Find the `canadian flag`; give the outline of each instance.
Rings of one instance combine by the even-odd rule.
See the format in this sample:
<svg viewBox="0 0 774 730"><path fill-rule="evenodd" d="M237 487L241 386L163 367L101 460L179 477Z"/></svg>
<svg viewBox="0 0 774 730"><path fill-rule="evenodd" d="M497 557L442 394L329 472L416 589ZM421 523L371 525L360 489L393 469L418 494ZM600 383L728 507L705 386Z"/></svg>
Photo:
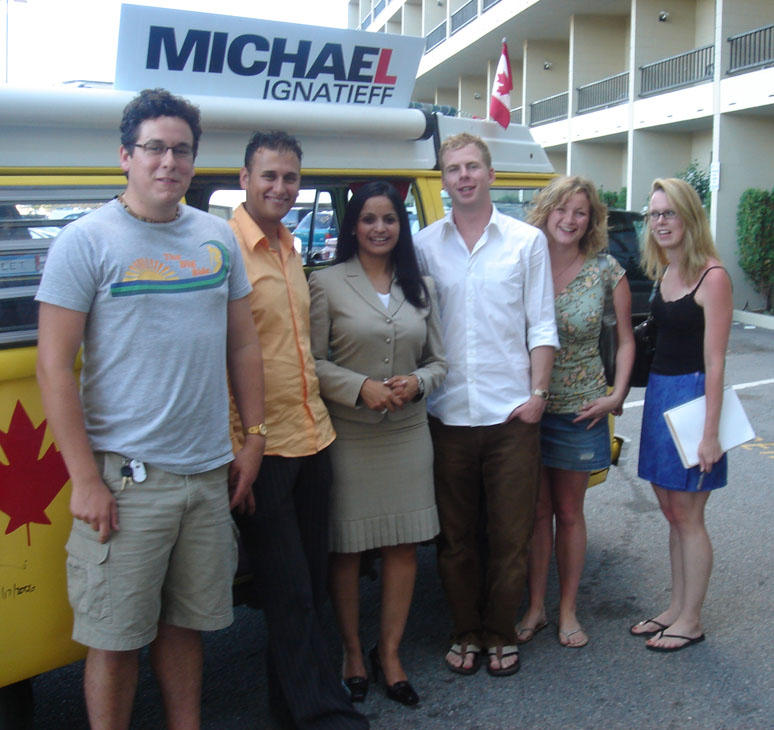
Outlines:
<svg viewBox="0 0 774 730"><path fill-rule="evenodd" d="M489 118L498 122L504 128L508 128L510 121L510 92L513 88L511 68L506 40L503 38L501 56L499 60L492 89L489 111Z"/></svg>

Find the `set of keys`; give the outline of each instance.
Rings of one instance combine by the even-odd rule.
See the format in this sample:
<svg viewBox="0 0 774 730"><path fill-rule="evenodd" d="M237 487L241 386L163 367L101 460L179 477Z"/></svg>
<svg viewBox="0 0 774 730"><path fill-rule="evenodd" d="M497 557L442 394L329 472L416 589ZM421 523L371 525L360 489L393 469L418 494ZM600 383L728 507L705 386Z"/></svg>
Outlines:
<svg viewBox="0 0 774 730"><path fill-rule="evenodd" d="M121 490L122 492L128 484L141 483L145 481L147 477L147 473L144 463L137 459L128 460L124 458L120 471L122 477Z"/></svg>

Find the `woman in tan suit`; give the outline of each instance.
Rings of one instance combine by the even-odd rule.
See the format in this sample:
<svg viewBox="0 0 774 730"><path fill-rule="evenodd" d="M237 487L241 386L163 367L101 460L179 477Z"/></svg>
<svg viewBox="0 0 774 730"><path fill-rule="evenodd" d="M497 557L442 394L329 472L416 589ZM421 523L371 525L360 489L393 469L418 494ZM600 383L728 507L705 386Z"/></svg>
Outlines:
<svg viewBox="0 0 774 730"><path fill-rule="evenodd" d="M366 699L368 679L358 631L360 553L379 547L383 561L380 636L369 655L375 680L383 672L389 698L410 706L420 701L402 669L398 651L411 603L416 573L416 543L434 537L439 530L432 475L432 450L424 398L441 383L446 374L433 281L420 275L413 248L408 217L399 192L389 183L373 182L358 189L347 206L338 240L336 265L310 276L311 305L311 341L321 388L338 436L331 448L334 476L330 510L331 540L330 584L333 603L344 645L343 679L357 702Z"/></svg>

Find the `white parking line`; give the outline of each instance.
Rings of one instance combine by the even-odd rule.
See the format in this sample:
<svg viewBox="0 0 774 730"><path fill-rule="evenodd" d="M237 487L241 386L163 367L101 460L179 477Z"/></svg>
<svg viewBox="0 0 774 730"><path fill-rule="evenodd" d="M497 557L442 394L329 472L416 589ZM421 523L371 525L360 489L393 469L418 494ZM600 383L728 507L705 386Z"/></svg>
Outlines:
<svg viewBox="0 0 774 730"><path fill-rule="evenodd" d="M734 390L742 390L758 386L774 384L774 378L767 379L738 384L732 386ZM625 409L637 407L642 407L644 403L644 400L638 400L636 401L628 402L623 405L624 410Z"/></svg>

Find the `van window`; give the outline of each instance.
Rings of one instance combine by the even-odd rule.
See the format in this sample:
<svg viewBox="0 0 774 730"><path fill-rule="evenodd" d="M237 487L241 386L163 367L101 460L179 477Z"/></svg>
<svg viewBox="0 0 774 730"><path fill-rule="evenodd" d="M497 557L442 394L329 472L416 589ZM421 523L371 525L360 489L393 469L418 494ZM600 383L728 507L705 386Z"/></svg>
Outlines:
<svg viewBox="0 0 774 730"><path fill-rule="evenodd" d="M296 202L283 219L283 223L294 236L294 246L301 256L304 264L309 266L328 263L334 260L338 235L339 205L343 208L348 192L346 184L336 185L305 186L300 189ZM232 217L234 210L245 201L246 195L245 190L217 189L210 194L208 208L209 212L227 219Z"/></svg>
<svg viewBox="0 0 774 730"><path fill-rule="evenodd" d="M304 266L318 266L331 264L335 258L341 218L354 189L368 180L362 179L304 179L304 186L300 189L296 202L283 219L283 223L294 236L294 246L301 255ZM187 198L201 200L203 207L212 213L226 219L232 217L234 210L245 201L246 191L227 188L230 182L222 178L219 185L205 179L194 179L194 192L189 191ZM407 180L390 180L401 190L407 190L405 205L408 213L412 235L420 229L423 216L413 183Z"/></svg>
<svg viewBox="0 0 774 730"><path fill-rule="evenodd" d="M1 191L0 204L0 347L35 344L37 337L37 304L34 300L40 281L50 244L62 228L78 218L99 207L120 192L120 188L41 188L27 190L8 188Z"/></svg>
<svg viewBox="0 0 774 730"><path fill-rule="evenodd" d="M407 194L405 202L405 206L407 211L412 235L416 234L421 228L414 189L412 187Z"/></svg>
<svg viewBox="0 0 774 730"><path fill-rule="evenodd" d="M317 190L310 209L299 222L293 232L295 249L302 254L305 265L315 265L329 263L333 261L335 257L339 230L337 216L330 190ZM300 193L297 202L303 198Z"/></svg>
<svg viewBox="0 0 774 730"><path fill-rule="evenodd" d="M524 221L527 215L529 206L539 190L534 188L506 187L491 187L490 192L492 201L502 214ZM451 208L451 199L446 191L442 190L441 195L444 211L448 212Z"/></svg>

